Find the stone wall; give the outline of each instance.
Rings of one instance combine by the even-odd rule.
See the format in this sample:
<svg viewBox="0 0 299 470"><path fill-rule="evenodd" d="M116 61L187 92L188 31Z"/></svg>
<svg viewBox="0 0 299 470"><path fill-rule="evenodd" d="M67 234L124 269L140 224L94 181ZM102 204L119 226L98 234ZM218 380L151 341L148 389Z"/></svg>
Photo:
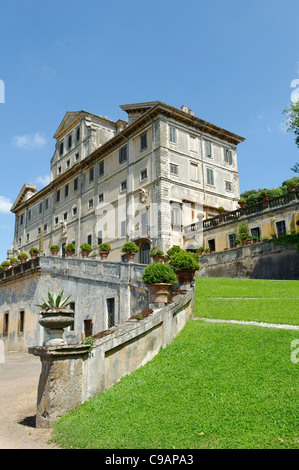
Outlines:
<svg viewBox="0 0 299 470"><path fill-rule="evenodd" d="M233 249L226 251L208 254L201 257L201 268L197 275L204 277L241 278L262 279L299 280L299 254L294 248L294 246L278 246L270 242L263 242Z"/></svg>
<svg viewBox="0 0 299 470"><path fill-rule="evenodd" d="M167 346L193 316L194 306L194 290L192 289L175 294L171 302L162 308L154 308L150 314L142 319L131 319L115 328L111 329L102 336L95 337L92 350L89 352L89 346L82 344L57 347L46 347L40 346L30 348L29 352L41 358L42 368L39 384L37 403L37 416L36 423L37 427L51 427L54 421L83 402L115 384L123 376L130 373L150 360L159 352L160 348Z"/></svg>
<svg viewBox="0 0 299 470"><path fill-rule="evenodd" d="M65 333L68 343L76 343L81 340L84 333L84 320L91 320L93 325L93 334L108 328L107 299L113 298L115 303L115 325L126 321L131 315L131 311L137 312L143 310L148 304L148 293L141 278L145 265L130 263L117 263L86 259L60 258L43 256L34 261L30 260L26 263L1 274L0 291L0 338L4 340L6 350L22 351L33 345L42 345L45 338L45 330L38 323L40 308L35 304L42 304L42 298L47 298L48 291L57 292L63 288L65 297L70 295L72 300L75 304L75 320L73 329L68 328ZM4 314L9 314L9 326L7 335L3 334ZM20 312L24 312L24 323L23 332L19 329Z"/></svg>

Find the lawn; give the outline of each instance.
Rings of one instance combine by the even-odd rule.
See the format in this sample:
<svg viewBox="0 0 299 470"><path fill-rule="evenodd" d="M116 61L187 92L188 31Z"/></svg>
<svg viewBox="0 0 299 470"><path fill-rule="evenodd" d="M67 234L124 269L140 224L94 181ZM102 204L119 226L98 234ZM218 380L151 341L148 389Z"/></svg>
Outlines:
<svg viewBox="0 0 299 470"><path fill-rule="evenodd" d="M203 278L196 278L196 285L195 310L195 316L201 317L221 319L253 321L299 325L299 281L282 281L235 279Z"/></svg>

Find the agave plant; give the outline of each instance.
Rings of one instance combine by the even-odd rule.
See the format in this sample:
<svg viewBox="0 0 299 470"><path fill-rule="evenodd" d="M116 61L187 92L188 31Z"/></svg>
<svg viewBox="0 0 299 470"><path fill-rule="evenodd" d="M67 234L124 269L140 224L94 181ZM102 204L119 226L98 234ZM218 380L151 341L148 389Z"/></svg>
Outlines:
<svg viewBox="0 0 299 470"><path fill-rule="evenodd" d="M63 300L62 298L64 290L62 290L58 293L54 293L48 292L48 300L42 299L44 303L41 305L36 304L36 305L44 310L55 309L60 309L65 308L72 302L67 302L68 300L71 296L68 296L67 298Z"/></svg>

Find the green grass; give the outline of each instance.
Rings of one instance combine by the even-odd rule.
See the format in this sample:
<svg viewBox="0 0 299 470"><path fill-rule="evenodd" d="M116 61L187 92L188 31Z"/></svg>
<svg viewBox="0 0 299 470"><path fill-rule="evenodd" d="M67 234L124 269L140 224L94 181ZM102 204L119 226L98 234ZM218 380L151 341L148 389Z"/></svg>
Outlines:
<svg viewBox="0 0 299 470"><path fill-rule="evenodd" d="M245 448L255 449L280 448L299 448L298 375L299 365L290 362L291 341L298 338L298 332L231 324L209 324L199 321L188 323L171 345L161 351L153 360L93 399L86 402L57 421L54 428L54 441L66 448L144 449Z"/></svg>
<svg viewBox="0 0 299 470"><path fill-rule="evenodd" d="M284 281L233 279L205 278L197 278L196 283L195 306L195 316L208 318L253 321L299 325L299 281Z"/></svg>

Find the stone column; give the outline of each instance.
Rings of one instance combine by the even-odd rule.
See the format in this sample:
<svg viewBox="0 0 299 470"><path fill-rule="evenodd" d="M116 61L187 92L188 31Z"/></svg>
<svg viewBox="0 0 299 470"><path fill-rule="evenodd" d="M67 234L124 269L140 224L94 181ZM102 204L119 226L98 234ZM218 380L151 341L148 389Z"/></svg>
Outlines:
<svg viewBox="0 0 299 470"><path fill-rule="evenodd" d="M42 365L38 388L36 419L36 428L50 428L56 419L60 418L64 414L75 408L84 401L85 379L85 362L88 356L89 349L89 345L72 345L74 346L54 347L47 347L39 346L28 348L29 353L33 354L40 357Z"/></svg>

